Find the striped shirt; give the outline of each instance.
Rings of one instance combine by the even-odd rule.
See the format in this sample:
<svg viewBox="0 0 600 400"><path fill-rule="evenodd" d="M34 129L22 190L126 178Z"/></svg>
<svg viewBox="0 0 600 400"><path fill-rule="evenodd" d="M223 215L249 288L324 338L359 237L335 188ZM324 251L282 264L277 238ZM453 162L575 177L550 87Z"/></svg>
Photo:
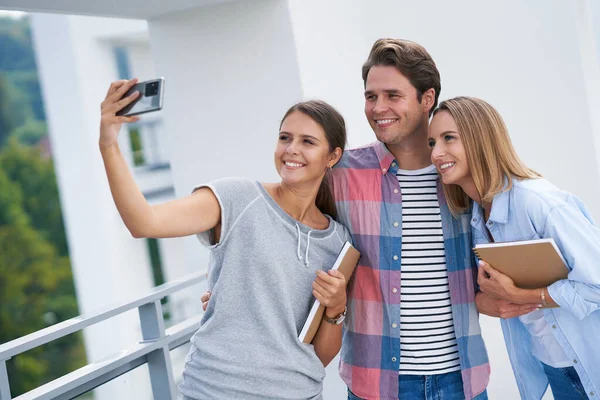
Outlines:
<svg viewBox="0 0 600 400"><path fill-rule="evenodd" d="M426 375L441 374L460 370L460 362L453 322L440 211L437 195L437 172L432 165L420 170L398 170L396 174L400 185L402 197L402 255L401 264L400 345L401 352L400 373L408 375Z"/></svg>
<svg viewBox="0 0 600 400"><path fill-rule="evenodd" d="M338 218L350 231L354 244L361 253L361 258L348 285L348 298L347 315L344 325L340 365L340 375L352 392L363 399L398 400L398 377L400 362L400 303L402 240L402 196L396 175L398 167L393 156L381 141L368 146L347 151L329 176L338 212ZM443 230L444 244L454 328L458 347L465 398L469 400L485 390L489 380L489 363L481 334L475 300L477 270L471 251L470 215L464 214L455 219L451 216L438 181L437 193Z"/></svg>

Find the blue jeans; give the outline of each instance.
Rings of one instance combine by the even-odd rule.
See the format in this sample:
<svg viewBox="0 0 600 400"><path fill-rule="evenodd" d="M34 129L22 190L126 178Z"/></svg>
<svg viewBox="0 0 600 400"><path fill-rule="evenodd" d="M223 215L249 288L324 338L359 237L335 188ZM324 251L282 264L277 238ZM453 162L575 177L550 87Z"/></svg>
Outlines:
<svg viewBox="0 0 600 400"><path fill-rule="evenodd" d="M588 398L576 370L572 367L562 368L554 368L543 363L544 371L547 377L555 400L587 400Z"/></svg>
<svg viewBox="0 0 600 400"><path fill-rule="evenodd" d="M423 376L417 375L399 375L399 389L398 398L404 400L465 400L462 378L460 371L444 374ZM477 400L488 400L486 390L474 398ZM348 389L348 400L363 400L355 395Z"/></svg>

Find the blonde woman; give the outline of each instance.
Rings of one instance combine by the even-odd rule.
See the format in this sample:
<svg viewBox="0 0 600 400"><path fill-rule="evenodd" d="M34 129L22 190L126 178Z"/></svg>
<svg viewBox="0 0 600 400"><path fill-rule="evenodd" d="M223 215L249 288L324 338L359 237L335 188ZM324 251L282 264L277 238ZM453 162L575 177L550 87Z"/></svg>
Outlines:
<svg viewBox="0 0 600 400"><path fill-rule="evenodd" d="M456 214L471 209L471 221L474 244L492 242L528 240L535 238L553 238L567 261L570 271L567 279L560 280L547 287L520 290L508 276L481 262L478 275L480 290L476 300L480 312L500 317L508 352L522 399L540 400L550 383L555 400L593 399L600 396L600 343L597 336L600 331L600 231L579 199L573 195L557 188L521 162L513 147L502 118L494 108L479 98L459 97L440 103L430 126L429 141L432 152L431 157L441 177L449 208ZM556 308L538 309L544 303Z"/></svg>

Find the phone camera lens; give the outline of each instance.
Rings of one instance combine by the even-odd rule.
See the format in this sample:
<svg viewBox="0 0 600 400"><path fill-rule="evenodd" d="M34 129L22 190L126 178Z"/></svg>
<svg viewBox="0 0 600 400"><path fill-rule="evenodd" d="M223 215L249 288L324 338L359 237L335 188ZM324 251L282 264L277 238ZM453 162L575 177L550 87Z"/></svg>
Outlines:
<svg viewBox="0 0 600 400"><path fill-rule="evenodd" d="M154 82L146 83L144 97L149 97L154 96L158 94L159 83L160 82L156 81Z"/></svg>

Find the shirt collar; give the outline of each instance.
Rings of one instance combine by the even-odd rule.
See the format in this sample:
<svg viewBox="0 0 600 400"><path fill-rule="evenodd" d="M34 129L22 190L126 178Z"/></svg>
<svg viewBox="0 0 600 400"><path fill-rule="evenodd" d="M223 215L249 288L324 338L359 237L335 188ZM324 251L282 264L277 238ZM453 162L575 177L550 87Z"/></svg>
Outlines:
<svg viewBox="0 0 600 400"><path fill-rule="evenodd" d="M504 191L494 196L492 204L492 208L489 219L490 220L496 223L500 223L505 224L508 222L508 212L509 208L510 196L509 195L510 191Z"/></svg>
<svg viewBox="0 0 600 400"><path fill-rule="evenodd" d="M513 189L507 190L508 184L509 183L508 178L505 177L504 180L503 191L494 196L492 203L492 208L489 219L490 220L496 223L500 223L505 224L508 222L508 216L510 201L510 193Z"/></svg>
<svg viewBox="0 0 600 400"><path fill-rule="evenodd" d="M494 197L492 201L492 209L488 220L497 223L506 224L508 221L508 215L510 200L510 195L511 190L506 190L507 184L508 186L508 181L505 179L503 191L496 195ZM484 218L484 210L477 202L473 202L473 206L472 213L473 217L478 217L482 219Z"/></svg>
<svg viewBox="0 0 600 400"><path fill-rule="evenodd" d="M379 141L374 144L374 149L379 162L381 174L385 175L390 168L390 165L394 162L395 158L385 145L385 144Z"/></svg>

